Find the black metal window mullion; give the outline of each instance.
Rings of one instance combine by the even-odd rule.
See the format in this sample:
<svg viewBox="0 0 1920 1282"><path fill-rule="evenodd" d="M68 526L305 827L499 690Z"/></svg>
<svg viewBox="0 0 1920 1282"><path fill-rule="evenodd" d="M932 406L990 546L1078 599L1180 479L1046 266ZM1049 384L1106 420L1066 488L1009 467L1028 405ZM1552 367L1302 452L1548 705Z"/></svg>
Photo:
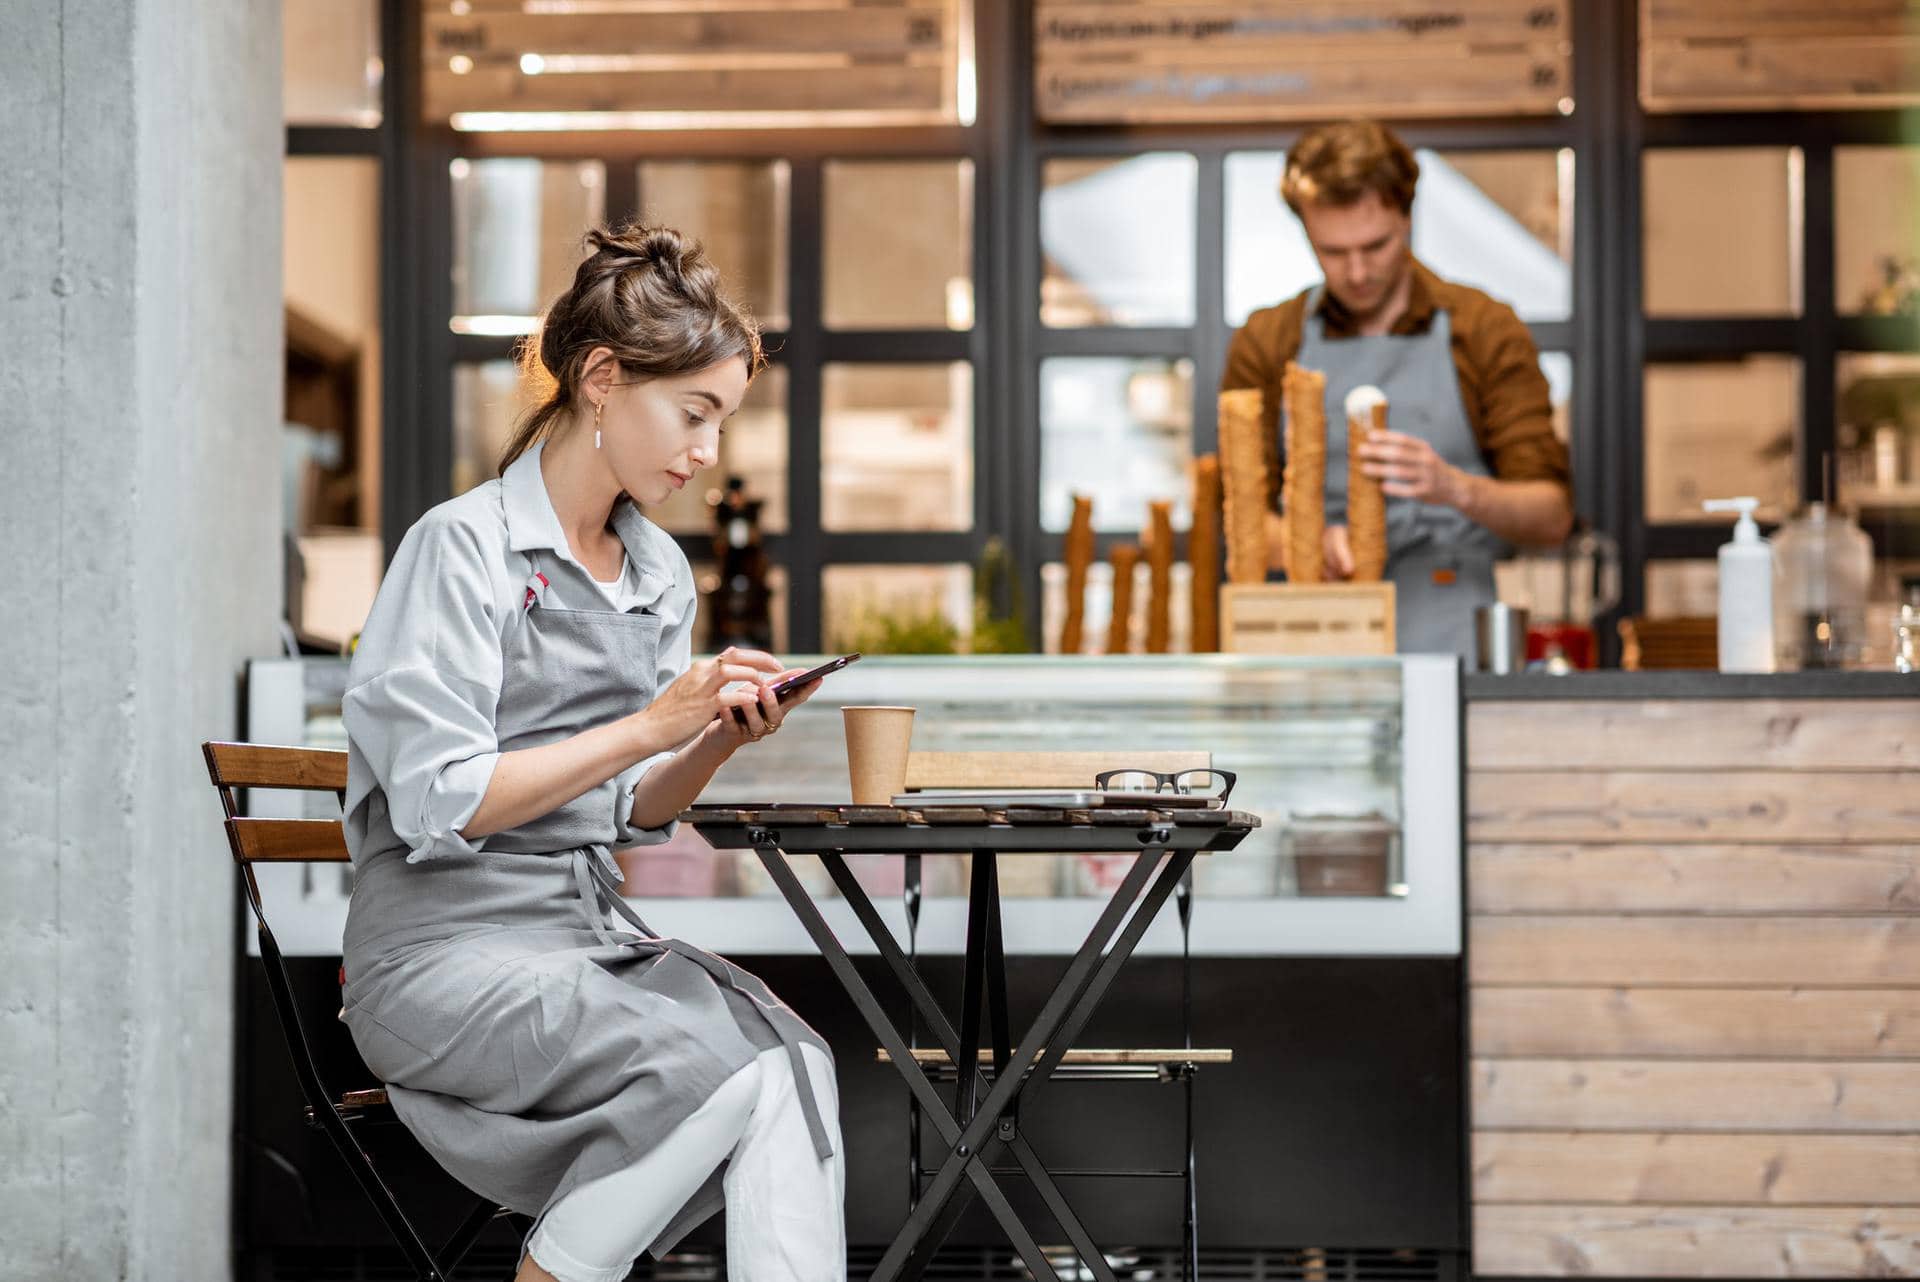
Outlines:
<svg viewBox="0 0 1920 1282"><path fill-rule="evenodd" d="M816 653L823 644L822 579L824 551L821 545L824 288L824 166L819 156L795 157L789 162L790 213L788 298L791 323L781 355L788 373L788 504L790 537L784 540L789 649Z"/></svg>
<svg viewBox="0 0 1920 1282"><path fill-rule="evenodd" d="M603 218L610 226L618 226L627 221L641 219L645 212L638 170L639 162L631 156L609 155L601 158L603 170Z"/></svg>
<svg viewBox="0 0 1920 1282"><path fill-rule="evenodd" d="M389 561L413 521L445 492L444 476L436 489L425 451L416 447L416 433L429 429L422 423L426 383L445 382L450 402L452 364L435 362L425 331L435 327L446 332L445 315L436 316L415 289L420 255L450 241L450 223L437 224L429 234L421 221L426 212L422 198L428 184L421 168L429 162L420 111L419 54L422 39L420 8L410 0L381 0L382 114L380 309L382 355L380 522L385 554Z"/></svg>
<svg viewBox="0 0 1920 1282"><path fill-rule="evenodd" d="M975 293L976 532L980 546L995 535L1005 543L1013 580L1030 609L1035 598L1025 591L1020 449L1028 414L1023 396L1021 298L1023 168L1015 160L1031 108L1031 91L1016 68L1024 65L1015 54L1025 16L1020 5L982 0L974 6L976 89L980 109L974 133L976 199L973 273Z"/></svg>
<svg viewBox="0 0 1920 1282"><path fill-rule="evenodd" d="M1001 264L993 316L979 319L1005 333L997 379L1003 390L999 403L1007 417L999 435L1003 444L1007 482L1005 531L1014 573L1029 606L1028 643L1036 652L1043 651L1044 590L1038 514L1040 497L1039 360L1033 355L1045 334L1039 311L1042 259L1037 213L1041 188L1031 70L1034 56L1032 16L1022 0L977 0L980 101L993 104L985 118L991 125L986 145L998 148L994 189L1000 202L995 224L1003 236L996 252Z"/></svg>
<svg viewBox="0 0 1920 1282"><path fill-rule="evenodd" d="M1834 150L1830 139L1802 144L1802 259L1800 311L1806 323L1800 325L1800 489L1802 499L1831 498L1827 465L1836 446L1835 413L1837 400L1835 254Z"/></svg>
<svg viewBox="0 0 1920 1282"><path fill-rule="evenodd" d="M349 126L289 125L286 130L285 154L289 156L363 156L381 159L386 153L388 124L383 120L382 124L373 128Z"/></svg>
<svg viewBox="0 0 1920 1282"><path fill-rule="evenodd" d="M1612 0L1582 0L1584 19L1581 29L1599 47L1591 51L1592 113L1585 125L1597 171L1589 177L1590 201L1578 212L1594 222L1585 240L1597 251L1583 279L1593 287L1584 302L1597 360L1589 374L1592 442L1581 457L1592 466L1605 498L1598 501L1601 523L1617 538L1622 566L1620 615L1633 617L1644 610L1645 541L1643 442L1645 335L1644 327L1642 113L1638 90L1638 6L1614 4ZM1616 638L1610 631L1603 639L1603 653L1610 662L1617 658Z"/></svg>
<svg viewBox="0 0 1920 1282"><path fill-rule="evenodd" d="M1197 278L1194 284L1195 320L1190 347L1194 368L1192 383L1192 454L1196 458L1218 449L1217 390L1232 332L1225 318L1225 150L1217 147L1198 153L1194 259Z"/></svg>
<svg viewBox="0 0 1920 1282"><path fill-rule="evenodd" d="M1161 357L1177 358L1194 354L1197 330L1192 327L1120 327L1058 329L1041 326L1029 351L1041 358L1060 356L1134 357L1143 358Z"/></svg>
<svg viewBox="0 0 1920 1282"><path fill-rule="evenodd" d="M1527 328L1536 348L1542 352L1554 351L1565 352L1574 350L1579 321L1570 319L1559 321L1537 321L1527 322Z"/></svg>

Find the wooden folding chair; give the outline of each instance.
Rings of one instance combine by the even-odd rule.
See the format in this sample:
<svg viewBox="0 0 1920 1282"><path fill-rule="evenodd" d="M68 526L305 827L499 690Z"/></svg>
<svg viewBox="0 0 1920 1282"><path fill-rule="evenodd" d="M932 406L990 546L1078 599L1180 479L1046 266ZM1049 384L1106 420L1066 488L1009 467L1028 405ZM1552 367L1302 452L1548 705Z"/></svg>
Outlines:
<svg viewBox="0 0 1920 1282"><path fill-rule="evenodd" d="M1182 1262L1185 1279L1194 1282L1198 1274L1196 1161L1194 1131L1194 1084L1200 1066L1231 1064L1231 1048L1198 1048L1193 1045L1190 940L1193 901L1191 869L1174 891L1181 938L1181 1046L1170 1048L1074 1048L1066 1051L1053 1080L1145 1080L1181 1083L1184 1095L1184 1138ZM910 754L905 787L911 792L953 788L1091 788L1095 775L1108 768L1135 768L1172 774L1187 770L1212 768L1210 752L1156 751L1048 752L931 752ZM909 958L917 957L917 932L922 896L920 857L906 858L905 887ZM909 1206L917 1203L923 1178L919 1107L910 1095ZM948 1077L957 1070L944 1050L915 1050L914 1059ZM1100 1173L1118 1177L1157 1177L1175 1173L1155 1170L1116 1169ZM983 1071L991 1075L987 1052L982 1050ZM885 1063L889 1054L882 1048L877 1055Z"/></svg>
<svg viewBox="0 0 1920 1282"><path fill-rule="evenodd" d="M335 1097L321 1080L282 956L265 914L254 867L257 863L344 862L349 858L340 819L249 818L240 813L235 790L255 788L334 793L344 803L348 766L345 751L214 742L202 745L210 777L220 796L231 853L240 868L255 921L267 981L305 1104L306 1122L326 1134L408 1260L417 1282L451 1282L453 1272L491 1220L508 1217L526 1230L530 1223L482 1198L437 1253L428 1247L376 1170L355 1132L369 1125L395 1121L384 1088L352 1090Z"/></svg>

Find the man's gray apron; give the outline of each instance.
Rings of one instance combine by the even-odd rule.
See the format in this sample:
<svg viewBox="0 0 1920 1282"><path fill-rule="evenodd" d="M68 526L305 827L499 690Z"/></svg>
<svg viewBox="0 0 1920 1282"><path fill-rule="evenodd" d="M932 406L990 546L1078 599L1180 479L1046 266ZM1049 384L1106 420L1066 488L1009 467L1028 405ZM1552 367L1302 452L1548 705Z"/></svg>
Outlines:
<svg viewBox="0 0 1920 1282"><path fill-rule="evenodd" d="M488 837L480 854L409 863L397 837L383 850L370 837L357 872L347 943L346 1021L368 1066L380 1075L401 1120L448 1171L474 1191L522 1213L538 1214L580 1183L631 1166L763 1050L786 1047L818 1157L833 1153L799 1046L826 1044L756 978L705 952L651 932L619 893L620 872L607 847L617 836L614 815L632 800L616 778L532 822ZM651 613L547 609L536 572L525 611L505 628L496 733L503 752L556 742L645 706L652 698L661 619ZM722 1203L718 1171L651 1247L663 1252ZM639 935L609 930L609 907Z"/></svg>
<svg viewBox="0 0 1920 1282"><path fill-rule="evenodd" d="M1464 408L1452 355L1450 317L1444 309L1437 310L1427 334L1407 336L1359 336L1328 340L1318 310L1323 290L1316 288L1307 300L1307 317L1296 363L1326 375L1327 457L1326 515L1329 525L1346 523L1348 435L1344 401L1351 390L1368 383L1381 389L1389 399L1389 429L1428 441L1446 462L1474 476L1490 475ZM1493 564L1509 550L1502 540L1452 508L1389 496L1386 501L1388 548L1387 576L1396 586L1397 650L1402 653L1471 653L1474 609L1496 600Z"/></svg>

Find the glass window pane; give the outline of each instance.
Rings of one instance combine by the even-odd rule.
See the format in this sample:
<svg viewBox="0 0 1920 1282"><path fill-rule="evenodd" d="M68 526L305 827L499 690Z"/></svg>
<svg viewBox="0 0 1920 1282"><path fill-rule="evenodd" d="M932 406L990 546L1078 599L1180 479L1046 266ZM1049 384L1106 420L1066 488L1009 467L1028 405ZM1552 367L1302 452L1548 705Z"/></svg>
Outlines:
<svg viewBox="0 0 1920 1282"><path fill-rule="evenodd" d="M1801 294L1802 155L1798 148L1686 148L1649 150L1643 156L1643 290L1647 316L1798 316Z"/></svg>
<svg viewBox="0 0 1920 1282"><path fill-rule="evenodd" d="M822 577L822 618L830 652L914 654L963 652L972 630L972 573L966 564L906 565L880 564L844 564L825 567Z"/></svg>
<svg viewBox="0 0 1920 1282"><path fill-rule="evenodd" d="M971 276L973 169L971 160L900 162L829 162L824 169L824 322L835 329L908 328L966 330L973 325L973 293Z"/></svg>
<svg viewBox="0 0 1920 1282"><path fill-rule="evenodd" d="M1837 362L1837 415L1836 490L1842 501L1858 510L1863 525L1920 508L1920 354L1843 354Z"/></svg>
<svg viewBox="0 0 1920 1282"><path fill-rule="evenodd" d="M972 369L965 361L946 364L827 364L822 373L822 525L829 530L964 530L972 527L973 455Z"/></svg>
<svg viewBox="0 0 1920 1282"><path fill-rule="evenodd" d="M284 119L288 125L374 127L381 123L382 66L378 0L282 0Z"/></svg>
<svg viewBox="0 0 1920 1282"><path fill-rule="evenodd" d="M1711 559L1649 560L1645 568L1645 616L1651 618L1716 617L1718 612L1718 563Z"/></svg>
<svg viewBox="0 0 1920 1282"><path fill-rule="evenodd" d="M699 475L695 482L645 513L662 528L675 533L701 534L712 530L710 498L734 475L746 479L749 496L762 499L761 528L765 533L783 532L787 529L788 403L788 375L784 366L770 366L754 379L737 413L726 422L720 441L720 462Z"/></svg>
<svg viewBox="0 0 1920 1282"><path fill-rule="evenodd" d="M750 309L764 329L785 330L789 324L787 293L790 166L786 162L648 161L638 166L639 197L646 221L667 225L699 239L735 297Z"/></svg>
<svg viewBox="0 0 1920 1282"><path fill-rule="evenodd" d="M1224 294L1227 322L1234 327L1242 325L1253 310L1289 299L1320 282L1322 275L1302 226L1278 195L1285 161L1284 151L1229 153L1224 164L1225 229Z"/></svg>
<svg viewBox="0 0 1920 1282"><path fill-rule="evenodd" d="M1912 315L1920 311L1920 147L1836 147L1834 160L1836 247L1835 276L1835 307L1841 314Z"/></svg>
<svg viewBox="0 0 1920 1282"><path fill-rule="evenodd" d="M790 648L789 617L789 577L785 566L772 563L767 569L768 609L772 626L772 653L783 656ZM694 646L695 654L711 653L720 647L715 646L711 626L716 614L708 603L719 587L718 568L714 560L696 557L691 562L700 598L700 619Z"/></svg>
<svg viewBox="0 0 1920 1282"><path fill-rule="evenodd" d="M1440 153L1423 149L1418 154L1421 171L1413 214L1413 248L1422 262L1448 281L1475 287L1513 306L1523 320L1564 321L1572 318L1572 267L1573 155L1572 149L1524 151Z"/></svg>
<svg viewBox="0 0 1920 1282"><path fill-rule="evenodd" d="M1422 148L1416 153L1422 170L1413 212L1414 255L1444 278L1480 289L1515 308L1522 318L1533 322L1570 319L1574 161L1569 150L1440 153ZM1239 326L1253 310L1285 300L1321 282L1322 274L1301 224L1278 195L1286 155L1282 151L1230 153L1225 162L1225 307L1228 323Z"/></svg>
<svg viewBox="0 0 1920 1282"><path fill-rule="evenodd" d="M498 475L496 464L519 418L534 405L515 363L507 359L457 364L454 371L452 493L458 495Z"/></svg>
<svg viewBox="0 0 1920 1282"><path fill-rule="evenodd" d="M1135 568L1124 645L1117 645L1112 629L1114 572L1110 559L1089 565L1082 607L1082 641L1079 654L1144 653L1151 596L1150 568L1143 558ZM1042 565L1042 648L1045 653L1058 653L1066 616L1066 568L1063 563L1051 562ZM1184 541L1177 551L1183 556L1172 565L1169 587L1169 653L1191 652L1190 563L1184 559Z"/></svg>
<svg viewBox="0 0 1920 1282"><path fill-rule="evenodd" d="M604 165L600 162L548 162L517 158L472 160L457 157L450 165L454 222L453 271L454 315L451 327L457 332L492 334L531 333L541 310L570 285L583 254L585 231L604 222Z"/></svg>
<svg viewBox="0 0 1920 1282"><path fill-rule="evenodd" d="M1041 523L1046 531L1066 531L1071 520L1073 492L1096 496L1093 521L1097 530L1128 531L1145 528L1149 499L1173 499L1173 524L1182 529L1189 523L1191 502L1193 362L1187 358L1059 357L1041 361Z"/></svg>
<svg viewBox="0 0 1920 1282"><path fill-rule="evenodd" d="M283 286L286 317L285 421L289 445L307 460L287 478L284 514L290 530L303 534L315 526L355 526L367 531L379 531L381 439L380 176L378 159L368 157L288 157L283 167Z"/></svg>
<svg viewBox="0 0 1920 1282"><path fill-rule="evenodd" d="M1779 520L1797 506L1801 362L1789 356L1757 355L1738 360L1675 364L1650 364L1645 368L1644 439L1646 518L1650 521L1707 521L1700 505L1705 499L1752 495L1762 500L1758 515L1764 520Z"/></svg>
<svg viewBox="0 0 1920 1282"><path fill-rule="evenodd" d="M1193 324L1197 160L1183 153L1151 153L1133 156L1050 160L1045 164L1040 205L1040 230L1044 268L1041 290L1041 319L1047 326L1187 326Z"/></svg>

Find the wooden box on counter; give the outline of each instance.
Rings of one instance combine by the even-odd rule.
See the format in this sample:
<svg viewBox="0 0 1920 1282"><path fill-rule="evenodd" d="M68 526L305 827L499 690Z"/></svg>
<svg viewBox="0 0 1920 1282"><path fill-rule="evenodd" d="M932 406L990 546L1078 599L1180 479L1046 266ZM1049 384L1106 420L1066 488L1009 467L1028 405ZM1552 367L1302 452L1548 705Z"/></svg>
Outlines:
<svg viewBox="0 0 1920 1282"><path fill-rule="evenodd" d="M1302 584L1227 584L1220 589L1220 650L1227 653L1303 656L1333 656L1390 655L1396 652L1395 588L1390 582Z"/></svg>

